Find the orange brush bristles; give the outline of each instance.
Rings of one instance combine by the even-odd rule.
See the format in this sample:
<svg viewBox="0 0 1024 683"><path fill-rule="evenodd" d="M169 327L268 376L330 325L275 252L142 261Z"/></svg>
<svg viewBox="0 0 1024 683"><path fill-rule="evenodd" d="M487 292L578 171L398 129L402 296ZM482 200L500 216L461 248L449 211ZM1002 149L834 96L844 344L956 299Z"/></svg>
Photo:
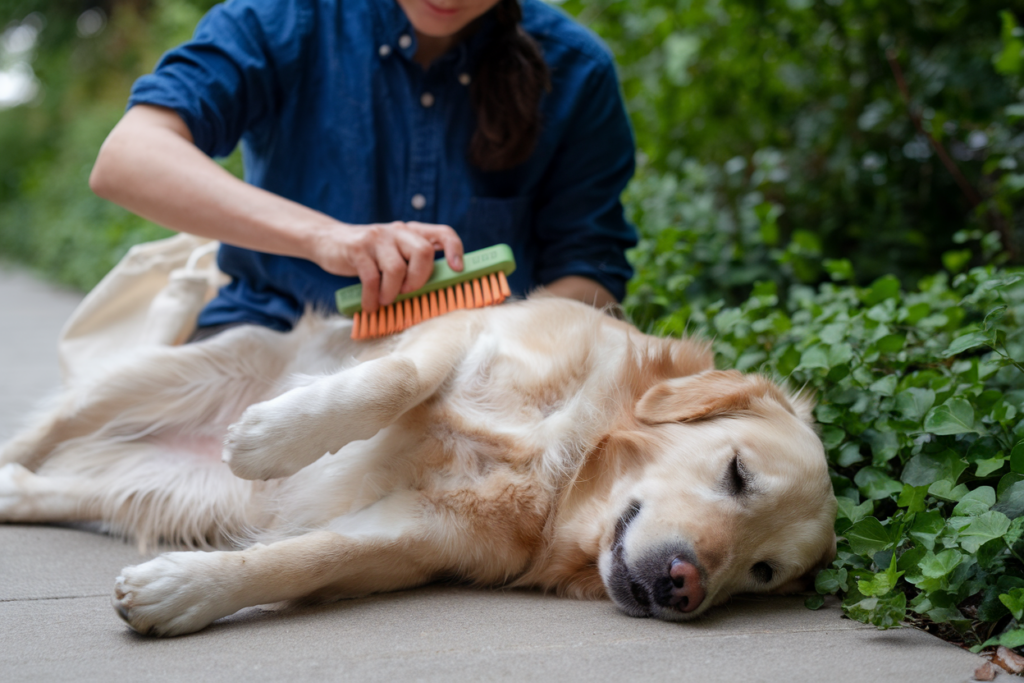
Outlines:
<svg viewBox="0 0 1024 683"><path fill-rule="evenodd" d="M377 338L402 331L418 323L455 310L470 309L499 304L511 296L505 272L500 271L493 274L421 295L383 307L370 315L360 311L354 314L352 338L358 340Z"/></svg>

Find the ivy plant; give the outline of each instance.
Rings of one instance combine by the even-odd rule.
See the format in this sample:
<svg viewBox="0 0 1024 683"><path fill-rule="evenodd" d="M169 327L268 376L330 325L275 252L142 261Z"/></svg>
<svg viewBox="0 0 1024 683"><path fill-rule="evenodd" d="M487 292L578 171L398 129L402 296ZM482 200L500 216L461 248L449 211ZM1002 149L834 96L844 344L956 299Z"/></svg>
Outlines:
<svg viewBox="0 0 1024 683"><path fill-rule="evenodd" d="M959 639L977 647L997 643L1013 646L1024 644L1024 572L1024 362L1024 274L985 266L954 276L944 272L923 279L914 291L905 291L894 276L883 276L864 288L843 283L854 275L849 261L835 260L822 264L834 280L815 288L794 284L782 296L774 282L757 283L750 299L732 308L720 302L698 308L682 307L653 323L659 333L679 334L701 328L713 337L718 366L769 373L817 395L816 415L839 505L835 529L839 540L837 560L816 579L817 596L808 599L808 607L820 607L824 595L838 594L849 617L887 629L908 620L954 630Z"/></svg>

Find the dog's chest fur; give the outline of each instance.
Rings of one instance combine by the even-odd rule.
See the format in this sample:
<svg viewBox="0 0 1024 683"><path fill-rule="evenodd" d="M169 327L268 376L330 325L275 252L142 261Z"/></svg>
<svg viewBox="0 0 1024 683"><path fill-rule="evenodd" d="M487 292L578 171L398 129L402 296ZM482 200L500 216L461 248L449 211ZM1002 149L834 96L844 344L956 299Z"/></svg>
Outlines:
<svg viewBox="0 0 1024 683"><path fill-rule="evenodd" d="M565 330L549 336L521 334L513 315L507 324L495 329L489 326L474 339L452 376L436 393L369 441L354 443L294 476L295 505L280 507L285 525L318 526L331 518L361 509L396 491L418 492L423 502L425 519L444 520L439 526L472 527L476 538L486 539L479 551L494 558L480 564L493 566L503 575L486 577L488 581L502 581L522 571L550 537L550 526L560 493L577 472L586 454L596 447L621 407L619 377L622 350L595 349L596 334L582 326L566 340ZM311 487L321 488L334 503L316 519L303 519L301 498L312 495ZM368 449L389 454L382 458L357 457ZM355 470L350 463L375 462L374 469Z"/></svg>

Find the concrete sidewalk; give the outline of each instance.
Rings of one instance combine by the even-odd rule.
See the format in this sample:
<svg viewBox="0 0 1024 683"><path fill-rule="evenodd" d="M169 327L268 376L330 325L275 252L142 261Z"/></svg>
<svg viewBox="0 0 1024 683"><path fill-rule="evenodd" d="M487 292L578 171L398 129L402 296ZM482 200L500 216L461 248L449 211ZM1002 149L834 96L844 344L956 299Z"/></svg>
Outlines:
<svg viewBox="0 0 1024 683"><path fill-rule="evenodd" d="M608 602L576 602L524 591L485 591L441 586L286 612L265 612L252 607L192 635L163 641L134 635L115 615L108 598L120 567L143 560L130 545L78 529L4 524L0 528L0 682L45 681L231 680L244 675L247 681L404 681L493 680L624 681L640 679L683 681L886 681L934 683L967 681L982 659L914 629L880 632L843 618L835 605L813 612L803 608L803 598L737 598L695 623L675 624L625 617ZM47 285L13 266L0 264L0 443L12 434L33 403L59 386L55 346L60 327L81 297Z"/></svg>

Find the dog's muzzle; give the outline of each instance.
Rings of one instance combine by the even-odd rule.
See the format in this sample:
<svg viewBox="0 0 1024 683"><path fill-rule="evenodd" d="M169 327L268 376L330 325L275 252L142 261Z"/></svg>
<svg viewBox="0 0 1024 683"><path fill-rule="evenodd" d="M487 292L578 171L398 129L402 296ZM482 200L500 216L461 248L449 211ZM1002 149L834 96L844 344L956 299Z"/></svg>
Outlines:
<svg viewBox="0 0 1024 683"><path fill-rule="evenodd" d="M612 549L612 562L606 583L611 597L619 607L632 616L641 617L654 616L670 620L682 619L699 608L705 599L704 574L692 549L684 543L672 543L644 553L637 559L628 563L625 558L624 539L629 526L642 509L639 503L632 503L617 522Z"/></svg>

